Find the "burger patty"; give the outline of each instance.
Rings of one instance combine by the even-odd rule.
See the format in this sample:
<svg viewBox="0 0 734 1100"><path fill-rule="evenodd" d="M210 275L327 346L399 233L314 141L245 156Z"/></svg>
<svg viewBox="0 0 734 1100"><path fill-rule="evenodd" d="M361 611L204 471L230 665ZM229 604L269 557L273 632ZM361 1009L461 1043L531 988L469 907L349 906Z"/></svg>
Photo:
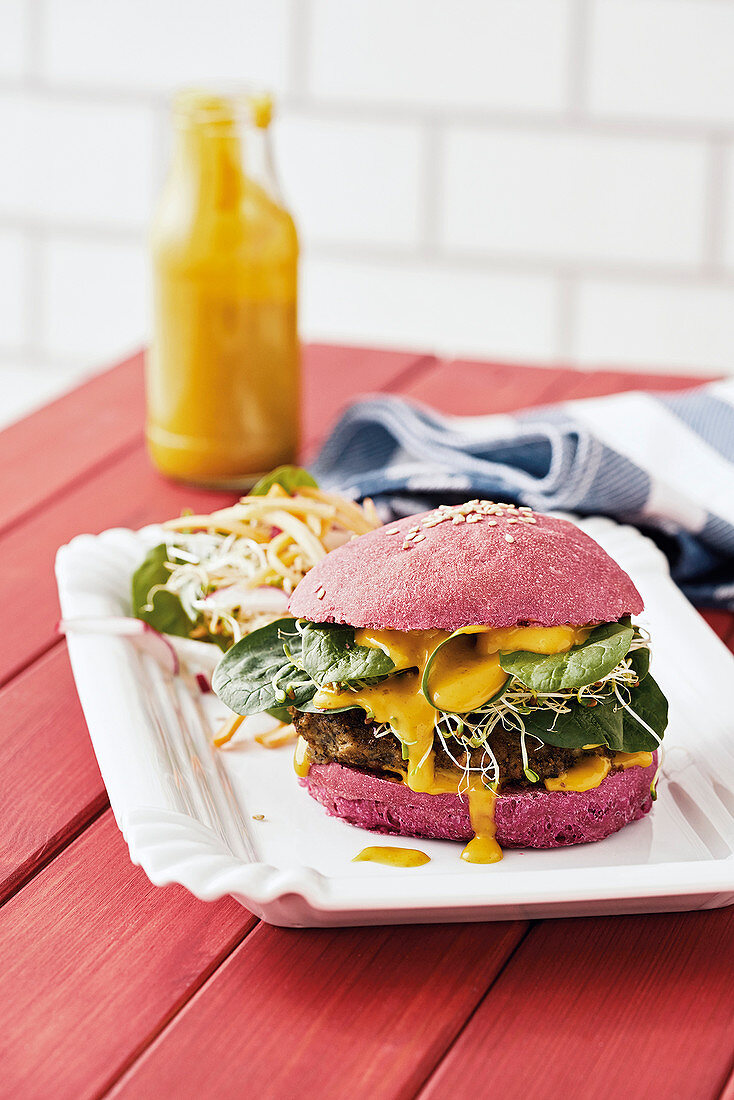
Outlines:
<svg viewBox="0 0 734 1100"><path fill-rule="evenodd" d="M373 733L376 724L366 720L362 709L352 709L340 713L328 714L293 712L296 731L308 742L314 763L337 763L374 772L406 773L406 763L402 755L402 744L392 733L376 738ZM491 734L490 745L499 767L500 778L504 784L525 787L535 786L524 775L520 741L517 733L506 730L500 725ZM564 749L538 743L534 738L527 738L527 750L530 766L542 780L556 777L573 766L580 754L579 750ZM456 767L437 738L434 743L436 766L442 770ZM484 749L471 749L470 760L471 766L480 767L483 761ZM454 757L464 767L468 753L457 745ZM603 746L585 752L608 756L610 751Z"/></svg>

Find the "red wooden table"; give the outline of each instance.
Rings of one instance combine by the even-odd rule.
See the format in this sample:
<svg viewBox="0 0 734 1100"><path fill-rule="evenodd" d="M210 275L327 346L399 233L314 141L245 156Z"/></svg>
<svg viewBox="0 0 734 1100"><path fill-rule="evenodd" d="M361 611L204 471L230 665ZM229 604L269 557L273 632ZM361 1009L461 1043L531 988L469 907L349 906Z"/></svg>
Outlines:
<svg viewBox="0 0 734 1100"><path fill-rule="evenodd" d="M558 1097L734 1097L734 909L684 914L466 925L299 931L273 928L258 921L231 899L205 905L177 886L157 890L130 861L109 809L75 692L63 643L53 632L58 612L52 569L55 548L79 532L145 524L176 514L185 504L204 511L230 498L171 485L151 471L143 449L141 359L137 356L0 434L2 501L0 528L4 612L0 646L2 753L0 764L0 1096L17 1098L144 1097ZM405 393L453 413L480 413L634 388L675 388L695 380L440 361L409 354L317 346L306 349L304 436L311 451L344 401L361 390ZM731 645L734 617L714 611L706 619Z"/></svg>

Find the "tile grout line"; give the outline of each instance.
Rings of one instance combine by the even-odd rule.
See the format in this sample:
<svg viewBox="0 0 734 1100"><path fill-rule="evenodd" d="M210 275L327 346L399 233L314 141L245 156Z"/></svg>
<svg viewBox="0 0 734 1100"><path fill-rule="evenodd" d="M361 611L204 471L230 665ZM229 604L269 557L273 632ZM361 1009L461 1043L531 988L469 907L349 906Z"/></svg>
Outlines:
<svg viewBox="0 0 734 1100"><path fill-rule="evenodd" d="M724 256L723 252L726 215L726 146L719 138L712 137L709 147L707 181L705 200L703 236L703 263L704 277L715 277L720 274L724 265Z"/></svg>
<svg viewBox="0 0 734 1100"><path fill-rule="evenodd" d="M570 260L561 253L547 255L480 248L476 251L441 245L434 241L413 246L368 245L363 242L317 240L309 243L310 259L364 264L388 264L395 268L421 264L430 258L434 263L466 272L494 272L515 274L556 276L565 272L582 278L613 279L630 282L667 282L700 287L703 279L708 284L727 288L734 285L734 268L720 264L702 269L700 261L678 262L598 258ZM39 244L50 238L73 243L123 245L143 245L144 227L113 227L75 222L38 221L31 218L16 218L0 213L0 230L16 229L29 235L37 233ZM435 207L440 203L440 186L429 204ZM723 162L725 145L716 142ZM720 192L724 185L722 163L721 170L722 178L717 185ZM721 211L716 224L724 217ZM425 224L427 214L420 219Z"/></svg>
<svg viewBox="0 0 734 1100"><path fill-rule="evenodd" d="M443 203L444 178L446 167L446 138L445 129L438 118L424 124L423 133L424 147L422 157L420 191L421 203L417 252L421 260L436 260L440 250L441 214Z"/></svg>
<svg viewBox="0 0 734 1100"><path fill-rule="evenodd" d="M307 101L309 84L310 36L312 15L310 0L290 0L289 38L288 49L288 72L289 94L279 97L285 107L285 99L291 100L293 105Z"/></svg>
<svg viewBox="0 0 734 1100"><path fill-rule="evenodd" d="M588 0L573 0L570 18L570 33L568 65L568 90L569 116L573 121L586 117L588 94L588 76L590 57L590 26L592 17L589 8Z"/></svg>
<svg viewBox="0 0 734 1100"><path fill-rule="evenodd" d="M318 115L328 121L367 121L384 124L395 122L418 126L434 122L458 127L511 128L549 133L566 133L610 135L631 138L645 138L651 141L679 140L702 144L708 135L723 140L734 139L734 123L705 119L693 120L582 111L578 109L583 102L585 78L581 72L569 80L567 98L572 96L578 108L547 111L536 109L495 107L407 106L402 102L386 102L379 100L324 99L307 93L283 91L276 93L278 106L298 114ZM20 80L0 77L0 94L25 90L40 98L49 97L77 102L158 108L167 103L169 97L165 90L127 88L115 85L77 84L63 80L47 80L40 73Z"/></svg>
<svg viewBox="0 0 734 1100"><path fill-rule="evenodd" d="M557 298L557 321L556 350L559 361L566 363L571 363L573 354L575 327L578 309L578 281L574 273L564 273L559 275Z"/></svg>

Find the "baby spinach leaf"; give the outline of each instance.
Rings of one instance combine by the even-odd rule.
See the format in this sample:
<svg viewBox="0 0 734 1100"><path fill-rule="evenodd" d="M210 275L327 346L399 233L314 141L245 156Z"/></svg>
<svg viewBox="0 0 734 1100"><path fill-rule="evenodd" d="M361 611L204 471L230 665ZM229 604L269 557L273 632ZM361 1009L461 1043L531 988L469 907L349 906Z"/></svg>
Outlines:
<svg viewBox="0 0 734 1100"><path fill-rule="evenodd" d="M575 690L594 683L612 671L629 650L633 635L632 627L617 623L606 623L595 628L584 642L563 653L545 655L522 651L500 654L500 666L534 692L544 693L566 690Z"/></svg>
<svg viewBox="0 0 734 1100"><path fill-rule="evenodd" d="M557 714L548 708L540 708L523 717L527 732L538 737L545 743L559 748L578 749L588 745L606 745L615 750L621 750L623 741L623 716L611 702L588 708L573 704L569 712Z"/></svg>
<svg viewBox="0 0 734 1100"><path fill-rule="evenodd" d="M659 686L652 676L648 674L636 689L631 692L630 707L660 738L664 734L668 721L668 702ZM623 712L624 736L624 751L630 752L641 751L652 751L658 747L658 743L651 733L625 708Z"/></svg>
<svg viewBox="0 0 734 1100"><path fill-rule="evenodd" d="M286 725L290 724L292 720L289 708L284 706L285 707L278 707L268 708L267 713L276 720Z"/></svg>
<svg viewBox="0 0 734 1100"><path fill-rule="evenodd" d="M176 594L167 590L160 590L150 594L155 587L166 583L171 574L165 564L169 559L169 550L165 544L160 544L149 551L144 560L132 576L132 598L133 614L153 627L161 633L189 638L195 627L205 625L204 616L191 617ZM210 642L225 650L231 645L231 636L208 633L197 640Z"/></svg>
<svg viewBox="0 0 734 1100"><path fill-rule="evenodd" d="M221 659L214 673L212 685L219 698L235 713L248 715L286 706L298 706L312 698L317 687L306 674L292 663L284 647L298 637L293 618L283 618L247 635L232 647Z"/></svg>
<svg viewBox="0 0 734 1100"><path fill-rule="evenodd" d="M330 715L343 713L350 710L357 709L365 710L363 705L356 702L352 705L335 708L330 707L326 712L324 708L315 706L312 699L299 705L297 709L302 712L307 713L311 713L322 714L327 713Z"/></svg>
<svg viewBox="0 0 734 1100"><path fill-rule="evenodd" d="M149 600L149 593L158 585L165 584L170 577L170 573L165 564L169 559L168 549L165 544L160 544L150 550L132 577L132 600L133 614L162 633L188 637L197 622L189 616L175 593L161 590L154 593Z"/></svg>
<svg viewBox="0 0 734 1100"><path fill-rule="evenodd" d="M290 465L282 465L260 479L250 491L249 496L265 496L273 485L278 484L292 496L300 486L305 486L318 489L318 484L309 472L303 468Z"/></svg>
<svg viewBox="0 0 734 1100"><path fill-rule="evenodd" d="M573 703L569 711L557 714L548 708L540 707L523 716L526 732L540 738L544 743L563 748L581 748L587 745L606 745L610 750L623 752L654 751L658 746L658 740L615 698L591 707ZM648 674L640 684L631 691L629 706L661 739L667 726L668 712L667 700L652 676Z"/></svg>
<svg viewBox="0 0 734 1100"><path fill-rule="evenodd" d="M648 674L650 663L650 652L648 648L641 648L633 652L630 658L631 665L641 683Z"/></svg>
<svg viewBox="0 0 734 1100"><path fill-rule="evenodd" d="M357 681L381 679L394 671L395 665L391 658L380 649L355 644L353 628L348 626L305 623L302 627L302 649L298 663L320 688L332 683L347 684Z"/></svg>

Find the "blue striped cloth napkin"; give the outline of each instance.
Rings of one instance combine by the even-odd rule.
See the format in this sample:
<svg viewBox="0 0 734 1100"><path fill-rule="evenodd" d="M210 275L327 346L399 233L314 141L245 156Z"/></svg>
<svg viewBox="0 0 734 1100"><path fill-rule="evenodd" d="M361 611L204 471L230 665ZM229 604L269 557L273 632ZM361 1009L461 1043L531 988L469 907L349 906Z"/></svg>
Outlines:
<svg viewBox="0 0 734 1100"><path fill-rule="evenodd" d="M633 392L542 407L513 415L447 416L394 396L370 396L351 405L340 418L312 467L322 486L339 490L354 499L373 497L385 519L475 497L510 500L541 510L564 510L582 515L601 514L634 524L653 536L667 554L674 578L696 604L734 609L734 383L733 379L674 393Z"/></svg>

